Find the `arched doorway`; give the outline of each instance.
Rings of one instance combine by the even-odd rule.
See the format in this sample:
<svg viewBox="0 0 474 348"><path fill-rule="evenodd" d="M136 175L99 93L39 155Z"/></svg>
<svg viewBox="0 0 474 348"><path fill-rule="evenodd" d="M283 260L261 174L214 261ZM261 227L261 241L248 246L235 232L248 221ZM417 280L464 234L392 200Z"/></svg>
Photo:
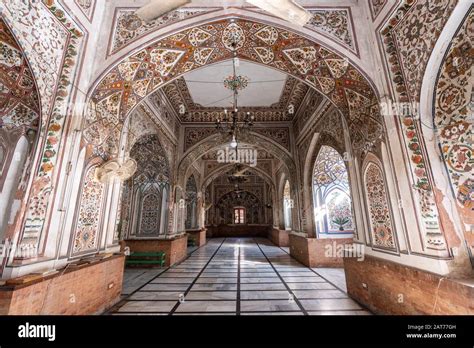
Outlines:
<svg viewBox="0 0 474 348"><path fill-rule="evenodd" d="M345 163L341 155L333 148L324 144L320 150L314 166L312 183L313 187L314 218L316 231L318 238L346 238L351 237L354 230L352 203L348 174Z"/></svg>

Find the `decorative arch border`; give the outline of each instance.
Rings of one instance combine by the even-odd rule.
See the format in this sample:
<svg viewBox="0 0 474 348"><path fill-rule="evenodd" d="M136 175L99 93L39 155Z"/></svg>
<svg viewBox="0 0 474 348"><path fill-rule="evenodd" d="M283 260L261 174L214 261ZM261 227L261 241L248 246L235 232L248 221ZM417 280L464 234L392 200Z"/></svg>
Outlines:
<svg viewBox="0 0 474 348"><path fill-rule="evenodd" d="M212 182L230 169L234 168L234 164L227 164L220 167L211 172L210 174L205 177L201 186L201 191L205 192L205 190ZM266 183L270 185L270 187L274 190L276 187L275 183L270 176L259 167L252 167L244 165L249 172L253 172L264 179Z"/></svg>
<svg viewBox="0 0 474 348"><path fill-rule="evenodd" d="M260 22L234 18L208 22L198 27L189 28L147 44L145 48L126 56L101 76L89 94L89 101L85 116L86 122L84 133L85 140L97 146L109 148L110 143L117 142L117 132L111 131L124 120L129 112L150 94L165 84L189 71L208 64L225 60L233 57L234 53L230 46L229 37L235 34L243 37L242 45L238 47L236 53L237 57L273 67L305 82L325 95L347 115L351 130L356 132L368 142L375 141L383 132L383 121L380 116L377 93L372 84L356 67L330 49L285 28L264 24ZM250 45L245 46L248 41Z"/></svg>
<svg viewBox="0 0 474 348"><path fill-rule="evenodd" d="M177 184L179 186L184 187L186 178L193 163L210 151L217 150L230 141L226 135L216 134L206 138L187 152L185 156L180 161L177 172L178 173ZM262 148L281 160L290 172L296 172L296 166L291 156L287 151L260 134L249 132L251 133L241 136L241 143L245 144L249 144L254 147Z"/></svg>
<svg viewBox="0 0 474 348"><path fill-rule="evenodd" d="M315 34L324 39L322 40L318 37L317 42L328 44L334 44L338 45L338 51L344 50L360 59L359 44L357 35L354 29L354 24L351 6L333 6L329 7L321 6L308 6L305 8L311 12L324 12L331 13L343 11L348 14L347 21L348 31L353 41L352 45L347 44L341 39L325 30L312 25L301 28L283 20L252 7L243 8L237 7L229 7L225 9L216 6L204 9L197 7L189 7L185 8L191 13L178 21L175 20L177 10L171 13L171 20L163 24L159 23L154 25L150 30L142 32L135 36L130 40L118 47L113 48L113 43L115 36L115 31L109 38L107 52L107 58L112 57L131 47L132 49L136 48L137 43L146 39L160 34L178 24L188 26L202 23L207 21L211 18L218 19L228 18L229 16L252 20L256 20L273 25L283 25L292 26L292 29L300 31L302 36L311 37ZM114 31L118 28L118 11L126 12L138 9L138 7L116 7L114 14L114 18L111 29ZM157 18L158 23L163 18Z"/></svg>

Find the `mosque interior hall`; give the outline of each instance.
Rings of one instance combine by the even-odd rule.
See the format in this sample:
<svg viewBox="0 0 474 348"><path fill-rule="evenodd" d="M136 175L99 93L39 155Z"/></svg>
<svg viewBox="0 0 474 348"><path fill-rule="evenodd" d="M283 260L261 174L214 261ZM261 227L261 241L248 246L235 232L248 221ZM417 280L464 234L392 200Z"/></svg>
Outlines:
<svg viewBox="0 0 474 348"><path fill-rule="evenodd" d="M465 0L0 0L0 315L204 316L287 316L474 315L474 156L473 152L474 92L474 2Z"/></svg>

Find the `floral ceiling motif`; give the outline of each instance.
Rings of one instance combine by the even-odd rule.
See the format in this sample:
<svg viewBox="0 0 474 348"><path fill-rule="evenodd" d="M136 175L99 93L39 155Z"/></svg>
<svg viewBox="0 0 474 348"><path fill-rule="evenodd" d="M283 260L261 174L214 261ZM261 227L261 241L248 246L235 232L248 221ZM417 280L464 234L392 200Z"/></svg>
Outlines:
<svg viewBox="0 0 474 348"><path fill-rule="evenodd" d="M369 4L372 16L373 19L375 20L381 12L385 6L387 4L388 0L369 0Z"/></svg>
<svg viewBox="0 0 474 348"><path fill-rule="evenodd" d="M306 26L311 29L327 35L345 47L357 54L357 44L354 31L352 25L352 17L349 9L313 9L309 11L313 16Z"/></svg>
<svg viewBox="0 0 474 348"><path fill-rule="evenodd" d="M6 13L13 19L15 35L21 46L25 51L25 55L28 59L37 84L38 90L41 98L41 110L45 115L49 112L54 101L54 92L60 78L63 67L62 62L63 54L67 47L71 34L47 9L45 5L41 2L37 2L34 6L29 6L29 2L17 1L2 2L0 4L0 13ZM64 17L64 11L61 16L59 13L56 15ZM52 7L52 11L56 10L56 7ZM74 31L73 35L79 34ZM41 40L41 44L37 43Z"/></svg>
<svg viewBox="0 0 474 348"><path fill-rule="evenodd" d="M462 214L467 222L469 216L472 224L474 220L472 216L474 208L474 158L472 146L473 137L472 132L474 108L473 104L474 86L474 9L472 9L453 40L441 70L436 88L435 117L434 121L438 131L439 139L454 193L458 200Z"/></svg>
<svg viewBox="0 0 474 348"><path fill-rule="evenodd" d="M223 108L217 107L204 107L194 102L189 91L188 87L184 78L179 78L148 97L153 101L158 98L162 90L172 105L181 122L204 122L211 123L215 122L218 118L223 119L225 115ZM256 122L275 121L291 121L305 96L310 89L308 85L292 77L288 77L279 102L269 107L240 107L239 110L242 115L249 111L254 115Z"/></svg>
<svg viewBox="0 0 474 348"><path fill-rule="evenodd" d="M182 9L178 11L172 11L151 21L146 22L142 20L134 14L136 10L135 8L117 8L115 16L115 20L113 24L111 43L109 49L109 54L113 54L135 40L153 31L188 18L200 15L206 13L213 9Z"/></svg>
<svg viewBox="0 0 474 348"><path fill-rule="evenodd" d="M88 19L91 20L93 16L96 4L96 0L74 0L74 1L77 5L83 12Z"/></svg>
<svg viewBox="0 0 474 348"><path fill-rule="evenodd" d="M0 18L0 119L0 128L13 128L21 126L36 126L39 120L40 108L38 94L32 74L24 55L4 21Z"/></svg>
<svg viewBox="0 0 474 348"><path fill-rule="evenodd" d="M387 26L383 29L382 34L384 41L385 49L390 61L392 79L397 87L397 92L404 98L414 102L418 102L421 90L421 86L426 67L432 51L444 27L458 0L420 0L416 1L410 0L404 0L403 5L399 7Z"/></svg>
<svg viewBox="0 0 474 348"><path fill-rule="evenodd" d="M377 97L369 82L347 60L311 41L286 30L247 20L221 20L182 31L154 43L123 60L103 77L93 93L86 117L87 125L84 134L87 141L98 146L110 143L117 143L119 132L114 131L120 125L131 110L146 97L167 82L172 80L189 71L211 63L227 60L234 55L229 41L237 35L242 39L236 53L239 58L267 65L304 80L331 100L346 116L354 139L361 138L368 142L376 141L383 133Z"/></svg>

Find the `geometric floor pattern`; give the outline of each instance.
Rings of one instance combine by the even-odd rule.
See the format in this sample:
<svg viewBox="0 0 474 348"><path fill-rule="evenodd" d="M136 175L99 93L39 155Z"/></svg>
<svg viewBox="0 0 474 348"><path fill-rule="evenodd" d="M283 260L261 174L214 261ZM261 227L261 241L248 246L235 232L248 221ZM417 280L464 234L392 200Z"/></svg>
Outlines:
<svg viewBox="0 0 474 348"><path fill-rule="evenodd" d="M369 315L370 313L348 297L346 293L311 269L294 260L284 249L277 247L266 239L252 238L220 238L209 240L207 244L193 252L185 261L153 277L121 301L109 314L116 315Z"/></svg>

